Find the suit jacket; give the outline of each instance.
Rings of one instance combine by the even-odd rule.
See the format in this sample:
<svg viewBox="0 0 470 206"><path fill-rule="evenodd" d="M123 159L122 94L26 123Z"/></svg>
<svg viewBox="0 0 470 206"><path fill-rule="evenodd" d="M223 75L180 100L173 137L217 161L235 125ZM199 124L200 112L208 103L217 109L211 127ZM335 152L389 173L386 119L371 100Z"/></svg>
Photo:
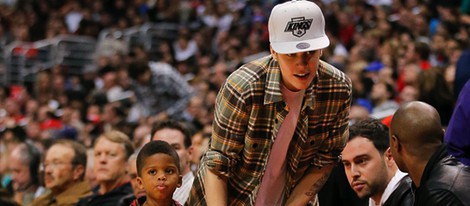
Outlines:
<svg viewBox="0 0 470 206"><path fill-rule="evenodd" d="M129 182L127 183L122 185L116 188L115 189L104 194L99 194L99 186L98 186L94 189L93 190L93 194L90 196L83 198L78 202L77 206L115 206L119 205L120 202L123 197L133 193L133 191L130 183Z"/></svg>
<svg viewBox="0 0 470 206"><path fill-rule="evenodd" d="M31 206L74 206L79 200L79 199L87 196L92 194L91 187L87 181L81 181L74 185L69 188L63 192L56 196L53 195L52 192L47 193L41 196L40 196L31 203Z"/></svg>

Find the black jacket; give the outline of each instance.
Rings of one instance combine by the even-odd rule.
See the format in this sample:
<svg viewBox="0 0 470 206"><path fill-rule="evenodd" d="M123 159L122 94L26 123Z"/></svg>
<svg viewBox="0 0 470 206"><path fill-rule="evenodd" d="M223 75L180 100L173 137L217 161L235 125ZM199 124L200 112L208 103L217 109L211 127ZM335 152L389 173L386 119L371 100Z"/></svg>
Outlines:
<svg viewBox="0 0 470 206"><path fill-rule="evenodd" d="M397 187L391 194L384 203L383 206L412 206L413 204L413 197L412 188L411 186L412 182L408 175L406 176L400 180Z"/></svg>
<svg viewBox="0 0 470 206"><path fill-rule="evenodd" d="M77 206L118 206L120 203L122 198L127 195L132 194L133 191L130 183L126 183L118 187L113 190L106 193L102 195L99 195L98 190L99 192L99 186L95 187L95 188L92 195L81 199L77 204Z"/></svg>
<svg viewBox="0 0 470 206"><path fill-rule="evenodd" d="M447 148L444 144L435 152L428 162L422 175L420 187L415 189L415 206L470 206L470 167L462 164L454 157L447 154Z"/></svg>

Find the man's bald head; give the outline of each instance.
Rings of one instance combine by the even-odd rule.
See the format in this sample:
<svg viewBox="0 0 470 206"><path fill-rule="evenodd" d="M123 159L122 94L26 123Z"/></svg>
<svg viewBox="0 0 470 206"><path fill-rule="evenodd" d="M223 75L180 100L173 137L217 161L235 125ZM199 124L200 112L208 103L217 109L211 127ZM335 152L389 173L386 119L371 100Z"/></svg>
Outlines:
<svg viewBox="0 0 470 206"><path fill-rule="evenodd" d="M427 103L416 101L412 101L401 106L395 113L392 119L390 134L396 136L399 141L407 150L413 154L433 153L435 151L426 151L428 147L435 148L442 144L444 134L442 128L440 117L436 109Z"/></svg>

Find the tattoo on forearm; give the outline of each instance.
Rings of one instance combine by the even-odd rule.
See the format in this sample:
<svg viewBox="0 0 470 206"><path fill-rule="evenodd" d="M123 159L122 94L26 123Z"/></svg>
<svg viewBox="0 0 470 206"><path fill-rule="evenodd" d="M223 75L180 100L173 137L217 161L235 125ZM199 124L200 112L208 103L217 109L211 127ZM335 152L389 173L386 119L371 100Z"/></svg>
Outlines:
<svg viewBox="0 0 470 206"><path fill-rule="evenodd" d="M310 189L310 190L305 193L307 196L312 197L318 192L325 183L327 180L329 176L329 173L325 173L314 183Z"/></svg>

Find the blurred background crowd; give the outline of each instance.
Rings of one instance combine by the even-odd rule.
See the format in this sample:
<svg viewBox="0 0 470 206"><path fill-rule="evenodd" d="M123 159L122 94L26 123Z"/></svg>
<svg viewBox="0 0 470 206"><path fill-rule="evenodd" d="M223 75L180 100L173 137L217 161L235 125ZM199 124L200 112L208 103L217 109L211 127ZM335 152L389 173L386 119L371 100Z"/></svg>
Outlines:
<svg viewBox="0 0 470 206"><path fill-rule="evenodd" d="M0 62L0 178L6 195L12 195L12 172L9 168L9 155L21 142L29 142L43 153L53 140L65 138L82 143L92 152L96 138L107 131L118 130L129 136L135 149L139 148L150 138L153 125L168 118L186 123L191 130L193 138L192 144L198 154L191 160L194 170L210 136L216 94L228 75L244 63L270 53L267 25L270 9L280 0L23 0L0 0L0 46L3 56ZM350 114L350 123L369 117L375 117L388 124L391 116L400 104L414 100L426 101L439 111L443 125L447 125L460 89L470 77L469 29L470 25L470 0L315 0L321 7L326 19L326 30L332 44L323 51L322 59L340 69L350 77L353 83L353 103ZM48 52L45 59L62 55L76 58L74 65L63 61L40 61L42 52ZM93 179L92 169L93 155L89 155L89 179ZM14 71L29 71L18 75L28 78L14 78ZM74 49L86 49L81 54L73 53ZM29 65L28 60L35 60ZM91 46L82 48L86 44Z"/></svg>

